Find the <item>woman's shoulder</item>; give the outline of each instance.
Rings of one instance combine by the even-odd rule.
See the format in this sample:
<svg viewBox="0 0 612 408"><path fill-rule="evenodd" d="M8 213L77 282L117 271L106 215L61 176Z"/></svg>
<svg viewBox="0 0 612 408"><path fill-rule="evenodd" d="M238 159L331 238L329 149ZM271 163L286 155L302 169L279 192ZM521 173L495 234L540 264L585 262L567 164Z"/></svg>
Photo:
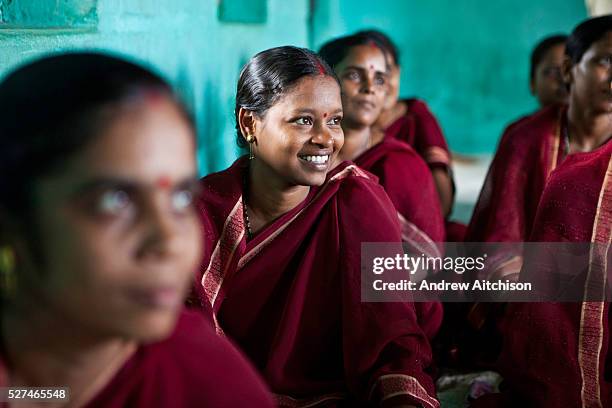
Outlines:
<svg viewBox="0 0 612 408"><path fill-rule="evenodd" d="M228 191L232 190L231 187L235 185L239 188L241 185L242 175L247 164L247 160L244 156L237 159L231 166L226 169L208 174L200 179L200 185L203 195L212 194L227 194Z"/></svg>
<svg viewBox="0 0 612 408"><path fill-rule="evenodd" d="M429 168L425 161L413 147L401 141L392 139L387 139L380 143L385 149L385 154L383 158L387 163L391 163L398 166L406 166L424 169L429 173Z"/></svg>
<svg viewBox="0 0 612 408"><path fill-rule="evenodd" d="M500 147L504 144L518 148L522 146L539 146L550 138L551 133L559 132L559 127L564 108L564 106L556 105L550 107L544 108L508 126L504 133Z"/></svg>
<svg viewBox="0 0 612 408"><path fill-rule="evenodd" d="M433 116L433 114L425 101L415 97L404 99L401 100L407 108L407 113L414 114L418 116Z"/></svg>
<svg viewBox="0 0 612 408"><path fill-rule="evenodd" d="M345 162L342 170L336 172L329 181L334 180L340 183L336 196L339 213L345 224L358 228L363 228L367 224L376 225L377 228L394 227L398 224L397 212L385 190L379 183L377 177L350 162ZM368 220L369 224L359 221L364 219Z"/></svg>
<svg viewBox="0 0 612 408"><path fill-rule="evenodd" d="M173 400L176 406L196 406L206 400L206 406L217 407L242 405L268 407L273 406L271 398L265 386L245 357L226 339L217 335L210 323L200 312L184 310L180 315L174 331L166 340L142 346L132 364L133 369L138 368L139 373L132 373L132 377L140 378L139 384L135 385L130 401L147 401L149 397L139 391L154 386L157 406L164 406Z"/></svg>
<svg viewBox="0 0 612 408"><path fill-rule="evenodd" d="M344 161L330 172L326 183L338 183L338 194L343 197L361 191L366 197L372 195L378 195L380 187L377 176L354 163L350 161ZM357 199L362 198L356 196Z"/></svg>

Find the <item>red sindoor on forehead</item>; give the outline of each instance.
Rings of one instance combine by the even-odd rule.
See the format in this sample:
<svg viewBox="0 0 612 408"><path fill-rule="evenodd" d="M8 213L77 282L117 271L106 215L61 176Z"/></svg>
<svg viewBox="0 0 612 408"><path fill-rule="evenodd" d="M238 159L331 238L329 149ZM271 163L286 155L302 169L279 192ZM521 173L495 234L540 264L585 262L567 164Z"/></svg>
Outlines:
<svg viewBox="0 0 612 408"><path fill-rule="evenodd" d="M323 65L320 61L317 61L317 67L320 75L325 75L326 73L326 71Z"/></svg>
<svg viewBox="0 0 612 408"><path fill-rule="evenodd" d="M172 183L170 177L166 176L160 176L156 182L156 185L157 187L162 189L166 189L170 188Z"/></svg>

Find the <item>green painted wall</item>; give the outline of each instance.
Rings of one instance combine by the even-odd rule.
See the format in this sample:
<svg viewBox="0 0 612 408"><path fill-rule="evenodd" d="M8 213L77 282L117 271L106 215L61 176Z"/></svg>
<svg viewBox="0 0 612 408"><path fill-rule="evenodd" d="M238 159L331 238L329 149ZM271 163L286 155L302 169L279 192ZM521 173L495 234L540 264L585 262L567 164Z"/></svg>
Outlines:
<svg viewBox="0 0 612 408"><path fill-rule="evenodd" d="M200 139L199 155L202 174L225 168L239 154L235 142L233 111L235 86L240 68L255 52L274 46L288 44L317 47L327 39L366 27L378 27L388 32L399 45L403 54L402 95L419 95L425 99L440 119L453 150L468 153L491 152L504 125L517 116L536 107L527 87L527 59L533 43L550 32L567 31L586 15L582 0L564 0L562 5L552 0L496 0L492 1L408 0L266 0L265 23L249 24L219 22L218 7L223 0L0 0L0 76L18 64L44 53L86 48L112 51L132 56L150 64L175 84L195 114ZM255 6L252 0L233 0L233 4ZM260 21L261 10L257 7L257 14L250 15L252 21ZM310 15L310 6L314 6L314 15Z"/></svg>
<svg viewBox="0 0 612 408"><path fill-rule="evenodd" d="M426 100L439 119L453 151L465 153L489 153L493 151L501 131L508 122L537 108L536 101L531 97L528 87L528 60L532 47L539 39L552 33L563 32L569 33L575 25L586 17L584 0L461 0L316 0L317 8L313 19L311 42L317 47L330 38L365 28L378 28L389 34L401 49L402 74L401 91L402 96L417 96Z"/></svg>
<svg viewBox="0 0 612 408"><path fill-rule="evenodd" d="M203 174L224 168L237 157L234 128L233 109L236 82L240 68L254 53L270 47L287 44L308 46L308 0L268 0L267 21L263 24L221 23L217 17L218 0L98 0L94 15L88 7L79 9L79 5L97 3L93 0L0 0L0 76L14 66L43 53L85 48L107 50L132 56L150 64L176 85L195 114L200 141L199 148L200 167ZM23 23L21 28L15 21Z"/></svg>

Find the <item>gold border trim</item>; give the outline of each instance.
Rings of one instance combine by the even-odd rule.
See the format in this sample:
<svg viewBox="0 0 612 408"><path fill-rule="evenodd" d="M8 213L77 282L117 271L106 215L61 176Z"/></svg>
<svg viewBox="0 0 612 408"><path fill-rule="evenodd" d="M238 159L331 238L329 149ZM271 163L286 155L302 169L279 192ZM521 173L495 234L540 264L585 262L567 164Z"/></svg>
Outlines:
<svg viewBox="0 0 612 408"><path fill-rule="evenodd" d="M579 337L578 358L582 381L581 390L581 398L583 407L602 407L600 384L600 359L604 332L603 319L605 303L601 302L584 301L582 305ZM584 299L589 299L594 290L603 290L598 287L592 287L588 284L593 280L600 282L605 286L607 271L607 255L612 237L610 223L612 211L612 186L610 182L612 175L612 158L611 158L603 181L596 212L591 240L592 244L599 243L607 244L603 255L598 250L598 246L592 245L590 253L589 266L584 291ZM595 259L603 256L603 261ZM597 264L597 268L592 267Z"/></svg>
<svg viewBox="0 0 612 408"><path fill-rule="evenodd" d="M378 386L382 395L379 402L382 402L390 398L400 395L408 395L419 400L423 404L427 407L434 408L439 408L440 404L438 400L430 396L417 379L411 376L403 374L390 374L379 377L375 384L373 385L368 398L371 400Z"/></svg>

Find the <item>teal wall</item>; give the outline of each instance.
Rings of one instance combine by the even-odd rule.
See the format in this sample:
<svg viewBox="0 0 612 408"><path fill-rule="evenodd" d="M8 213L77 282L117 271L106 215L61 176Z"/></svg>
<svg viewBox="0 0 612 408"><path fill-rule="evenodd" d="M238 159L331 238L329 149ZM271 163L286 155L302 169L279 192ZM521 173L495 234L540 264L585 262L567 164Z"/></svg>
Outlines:
<svg viewBox="0 0 612 408"><path fill-rule="evenodd" d="M107 50L128 55L150 64L177 86L196 117L199 136L199 155L202 174L226 167L238 154L235 140L233 110L236 83L240 68L254 53L270 47L287 44L308 46L308 0L268 0L267 19L265 24L219 23L217 16L218 0L98 0L93 18L90 8L78 9L83 3L96 5L94 0L0 0L0 62L0 76L14 66L43 53L85 48ZM67 13L57 12L56 7L68 4ZM16 20L21 21L25 29L11 23ZM21 3L21 10L14 11L14 5ZM72 28L61 28L67 21Z"/></svg>
<svg viewBox="0 0 612 408"><path fill-rule="evenodd" d="M564 0L562 5L552 0L467 0L459 2L448 0L268 0L263 24L224 23L217 19L220 0L0 0L0 76L18 64L44 53L86 48L112 51L131 56L150 64L175 84L195 115L199 134L199 158L203 174L226 167L239 154L234 139L233 103L236 81L241 67L255 52L274 46L288 44L317 47L327 39L366 27L378 27L388 32L401 48L403 54L402 95L417 95L425 99L439 118L453 150L466 153L492 152L503 125L517 116L536 107L527 87L527 58L533 43L548 33L568 30L587 15L582 0ZM250 5L254 0L239 0L236 4Z"/></svg>
<svg viewBox="0 0 612 408"><path fill-rule="evenodd" d="M528 60L531 49L538 40L552 33L563 32L569 33L575 25L586 17L586 9L583 0L452 0L317 0L317 6L313 20L311 43L317 48L329 38L365 28L379 28L391 36L401 49L402 76L400 92L402 96L417 96L426 100L439 119L453 151L465 153L489 153L493 151L501 131L509 121L536 108L536 101L531 97L528 87Z"/></svg>

